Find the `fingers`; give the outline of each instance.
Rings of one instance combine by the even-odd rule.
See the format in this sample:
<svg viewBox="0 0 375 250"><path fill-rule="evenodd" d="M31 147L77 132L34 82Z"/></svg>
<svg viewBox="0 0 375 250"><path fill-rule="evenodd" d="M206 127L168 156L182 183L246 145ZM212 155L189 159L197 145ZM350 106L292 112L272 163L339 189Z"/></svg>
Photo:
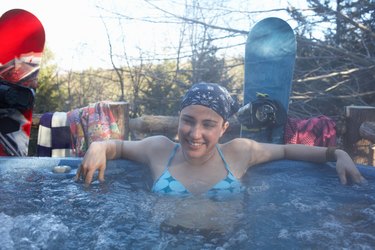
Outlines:
<svg viewBox="0 0 375 250"><path fill-rule="evenodd" d="M81 177L82 175L82 177L85 175L82 174L83 168L82 164L80 164L78 168L77 172L75 176L75 181L79 181Z"/></svg>
<svg viewBox="0 0 375 250"><path fill-rule="evenodd" d="M105 170L105 166L99 169L99 171L98 178L100 182L104 182L104 176Z"/></svg>
<svg viewBox="0 0 375 250"><path fill-rule="evenodd" d="M95 172L95 170L90 169L87 173L85 177L85 185L88 186L91 184L93 177L93 176Z"/></svg>
<svg viewBox="0 0 375 250"><path fill-rule="evenodd" d="M106 144L98 142L91 143L89 148L85 154L80 165L75 177L77 181L83 179L86 185L90 185L93 179L96 170L99 170L99 175L98 179L101 181L104 181L104 171L106 167Z"/></svg>
<svg viewBox="0 0 375 250"><path fill-rule="evenodd" d="M366 180L361 174L356 167L351 173L350 172L353 182L357 184L361 184L366 183Z"/></svg>
<svg viewBox="0 0 375 250"><path fill-rule="evenodd" d="M367 182L366 180L361 174L355 165L351 166L353 167L338 167L336 168L341 184L345 185L348 184L348 176L352 182L356 184L363 184Z"/></svg>
<svg viewBox="0 0 375 250"><path fill-rule="evenodd" d="M84 181L86 186L90 185L93 179L96 169L94 168L89 168L84 165L85 164L80 164L80 165L75 176L75 181L79 181L81 179ZM99 167L99 172L98 179L100 182L104 182L104 175L106 166L105 165Z"/></svg>
<svg viewBox="0 0 375 250"><path fill-rule="evenodd" d="M341 183L342 185L346 185L347 183L346 173L344 169L342 168L336 168L337 170L338 175Z"/></svg>

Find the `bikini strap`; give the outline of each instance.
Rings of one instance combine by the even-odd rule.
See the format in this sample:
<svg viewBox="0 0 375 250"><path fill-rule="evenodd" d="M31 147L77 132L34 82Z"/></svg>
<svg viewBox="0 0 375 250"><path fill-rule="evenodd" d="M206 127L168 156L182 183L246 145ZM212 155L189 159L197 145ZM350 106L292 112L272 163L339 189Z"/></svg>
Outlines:
<svg viewBox="0 0 375 250"><path fill-rule="evenodd" d="M179 148L179 144L177 143L174 148L172 152L169 157L166 167L167 170L169 168L174 157L176 153L178 148Z"/></svg>
<svg viewBox="0 0 375 250"><path fill-rule="evenodd" d="M226 161L224 157L224 155L220 148L218 144L216 144L216 147L222 160L223 160L225 167L228 172L228 173L232 173L229 168L229 166Z"/></svg>

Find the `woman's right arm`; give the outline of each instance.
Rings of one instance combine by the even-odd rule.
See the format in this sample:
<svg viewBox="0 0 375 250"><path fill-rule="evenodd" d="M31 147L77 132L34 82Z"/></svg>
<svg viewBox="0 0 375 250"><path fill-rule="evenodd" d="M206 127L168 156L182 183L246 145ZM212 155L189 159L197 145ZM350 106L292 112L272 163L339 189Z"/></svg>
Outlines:
<svg viewBox="0 0 375 250"><path fill-rule="evenodd" d="M158 146L158 149L161 149L163 144L168 144L168 139L164 137L155 136L153 137L149 137L139 141L108 140L106 141L97 141L92 143L86 153L76 175L76 180L83 179L88 186L92 181L94 175L97 170L99 171L98 176L99 181L104 181L104 175L107 161L109 160L122 158L149 165L149 160L155 153L155 149L154 145Z"/></svg>

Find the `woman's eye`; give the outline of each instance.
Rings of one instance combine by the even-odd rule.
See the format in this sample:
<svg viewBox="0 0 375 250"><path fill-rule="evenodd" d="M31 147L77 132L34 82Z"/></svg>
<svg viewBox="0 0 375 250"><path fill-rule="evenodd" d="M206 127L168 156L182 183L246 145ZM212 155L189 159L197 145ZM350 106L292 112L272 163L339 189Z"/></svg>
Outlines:
<svg viewBox="0 0 375 250"><path fill-rule="evenodd" d="M193 124L193 121L189 119L183 119L183 122L187 124Z"/></svg>
<svg viewBox="0 0 375 250"><path fill-rule="evenodd" d="M204 125L203 123L204 127L212 128L216 126L216 124L210 123L204 123Z"/></svg>

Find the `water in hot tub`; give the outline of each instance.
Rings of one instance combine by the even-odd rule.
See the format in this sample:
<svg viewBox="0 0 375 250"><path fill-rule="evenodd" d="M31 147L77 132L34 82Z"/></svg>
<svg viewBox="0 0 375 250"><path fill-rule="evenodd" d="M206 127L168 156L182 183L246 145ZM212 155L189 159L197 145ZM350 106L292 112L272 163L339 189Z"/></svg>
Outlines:
<svg viewBox="0 0 375 250"><path fill-rule="evenodd" d="M334 170L326 165L318 166L285 161L252 169L244 179L245 190L242 195L220 199L168 197L157 195L149 192L150 181L146 178L147 172L145 168L126 161L112 161L107 168L106 183L100 183L96 181L89 188L73 180L75 162L72 174L55 174L51 172L53 165L47 161L42 165L39 160L11 160L6 164L0 164L0 249L307 249L372 249L375 245L375 195L374 174L367 176L370 184L342 186L339 182Z"/></svg>

